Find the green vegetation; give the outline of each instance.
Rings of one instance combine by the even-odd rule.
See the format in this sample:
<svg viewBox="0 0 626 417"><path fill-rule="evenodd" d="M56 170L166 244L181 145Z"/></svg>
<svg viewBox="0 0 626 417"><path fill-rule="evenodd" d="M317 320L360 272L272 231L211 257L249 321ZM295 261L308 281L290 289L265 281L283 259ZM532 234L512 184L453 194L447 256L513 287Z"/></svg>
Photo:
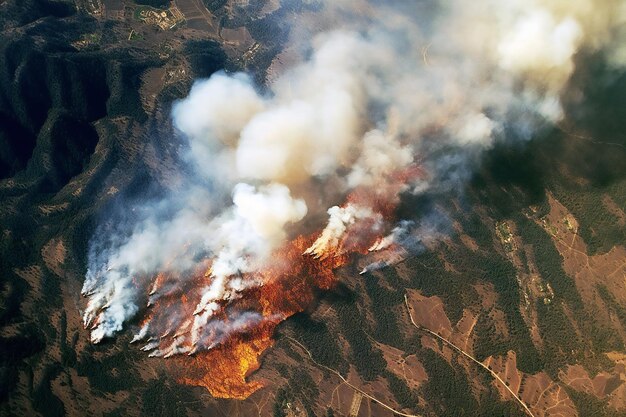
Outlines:
<svg viewBox="0 0 626 417"><path fill-rule="evenodd" d="M68 346L67 339L67 318L66 313L64 310L61 315L60 324L60 334L59 336L60 340L61 362L64 367L73 367L76 363L77 358L75 351L72 346Z"/></svg>
<svg viewBox="0 0 626 417"><path fill-rule="evenodd" d="M78 40L72 43L72 47L73 46L78 49L94 49L98 47L100 43L103 35L99 32L94 32L92 33L82 34Z"/></svg>
<svg viewBox="0 0 626 417"><path fill-rule="evenodd" d="M496 223L496 232L506 252L511 252L516 248L512 239L513 237L510 230L508 223L504 222Z"/></svg>
<svg viewBox="0 0 626 417"><path fill-rule="evenodd" d="M597 323L590 308L584 305L573 279L563 272L562 259L547 232L522 214L529 205L533 205L532 217L541 218L550 210L544 195L546 187L574 214L580 225L579 233L590 245L590 251L605 251L625 240L623 227L616 227L616 217L609 212L602 200L609 194L617 206L626 206L626 189L623 168L610 168L624 165L607 162L619 158L604 151L611 149L613 154L623 154L623 150L594 145L592 150L587 142L573 142L558 132L548 132L548 137L533 141L522 149L495 148L488 156L484 171L478 175L472 187L475 191L473 204L489 207L489 215L500 221L512 219L524 243L533 245L536 265L542 277L554 290L555 298L552 305L536 304L539 328L545 347L541 354L519 356L520 368L525 371L538 370L546 365L546 370L554 377L564 363L582 363L586 368L598 371L607 365L601 356L591 352L619 349L623 342L603 323ZM484 319L480 319L474 331L480 336L474 350L479 358L494 352L501 352L508 347L518 352L520 341L531 340L519 313L519 294L512 279L500 280L486 277L494 284L499 295L499 302L507 316L507 323L519 336L512 335L512 341L503 341L493 337L494 328ZM603 154L600 158L611 172L606 173L606 181L592 180L592 184L572 178L571 174L580 175L584 178L591 178L606 168L592 169L572 155L583 155L591 152ZM471 214L462 227L487 251L492 246L491 237L481 231L480 222L471 219ZM557 156L560 164L567 165L565 169L546 169L555 166ZM590 148L583 152L572 152L572 147L579 149ZM535 351L526 343L529 352ZM532 361L532 355L541 359ZM523 262L527 262L526 257L521 256ZM500 276L511 276L511 272Z"/></svg>
<svg viewBox="0 0 626 417"><path fill-rule="evenodd" d="M473 347L474 356L482 361L489 356L500 356L505 355L511 349L510 344L508 341L501 337L496 329L494 321L486 315L481 315L478 320L474 328L474 332L477 337L476 342Z"/></svg>
<svg viewBox="0 0 626 417"><path fill-rule="evenodd" d="M534 222L521 214L514 217L523 241L533 245L536 265L542 278L551 285L555 293L555 300L551 306L540 302L536 304L540 334L544 343L543 356L547 365L546 370L553 378L557 376L559 368L568 363L582 363L589 369L601 369L600 357L596 355L589 356L587 352L618 350L623 349L623 343L617 334L611 331L602 323L597 323L592 313L584 305L576 286L573 278L565 274L562 264L563 260L547 232ZM579 337L570 320L565 313L566 309L569 311L583 337Z"/></svg>
<svg viewBox="0 0 626 417"><path fill-rule="evenodd" d="M150 417L157 416L170 417L187 415L186 408L189 405L197 402L189 388L189 387L170 382L163 374L161 378L150 380L141 395L141 416Z"/></svg>
<svg viewBox="0 0 626 417"><path fill-rule="evenodd" d="M282 388L277 391L273 407L273 417L287 417L287 411L286 411L292 400L292 396L289 390L288 390Z"/></svg>
<svg viewBox="0 0 626 417"><path fill-rule="evenodd" d="M578 292L573 278L566 275L562 267L563 260L549 235L536 223L520 213L515 217L515 221L518 226L519 232L524 242L532 244L536 265L542 278L550 284L554 290L556 297L564 300L571 308L577 312L582 312L584 308L580 295Z"/></svg>
<svg viewBox="0 0 626 417"><path fill-rule="evenodd" d="M436 415L457 416L475 416L479 409L479 405L468 388L470 384L462 370L453 368L443 358L433 351L426 348L420 356L423 360L423 364L426 369L427 374L432 376L421 391L422 395L429 400Z"/></svg>
<svg viewBox="0 0 626 417"><path fill-rule="evenodd" d="M164 8L169 6L170 4L170 0L134 0L135 4L150 6L156 8Z"/></svg>
<svg viewBox="0 0 626 417"><path fill-rule="evenodd" d="M192 67L193 75L197 78L207 78L215 72L228 67L227 58L221 47L217 42L208 40L190 40L185 44L184 53L186 59Z"/></svg>
<svg viewBox="0 0 626 417"><path fill-rule="evenodd" d="M132 30L130 34L129 35L129 40L143 40L144 38L144 36L136 31Z"/></svg>
<svg viewBox="0 0 626 417"><path fill-rule="evenodd" d="M128 367L128 362L130 358L126 357L122 352L116 353L98 360L93 359L94 348L90 348L82 352L75 368L79 375L88 377L91 388L106 393L113 393L124 390L128 390L135 386L140 379L134 370Z"/></svg>
<svg viewBox="0 0 626 417"><path fill-rule="evenodd" d="M202 0L203 3L208 10L214 13L216 12L228 3L228 0Z"/></svg>
<svg viewBox="0 0 626 417"><path fill-rule="evenodd" d="M463 276L445 270L444 264L437 253L427 252L419 256L407 260L406 263L411 271L409 287L420 290L424 296L432 296L437 295L442 299L445 311L452 324L456 322L462 317L463 311L463 302L473 291L470 285L473 281L472 274L472 266L468 265L464 272ZM460 254L448 253L444 255L461 256Z"/></svg>
<svg viewBox="0 0 626 417"><path fill-rule="evenodd" d="M506 342L508 349L516 351L520 370L529 373L537 373L543 368L544 364L532 342L528 328L522 317L520 310L522 299L517 278L517 272L511 263L505 258L493 252L493 237L485 225L472 215L463 225L464 229L484 250L477 254L466 253L467 260L462 263L454 263L460 265L466 264L475 265L474 280L492 283L498 295L498 305L505 314L506 324L509 331L509 338ZM502 342L497 341L496 351L501 353L504 349Z"/></svg>
<svg viewBox="0 0 626 417"><path fill-rule="evenodd" d="M419 401L418 394L410 389L405 382L390 371L385 371L384 376L388 383L390 391L391 391L399 405L403 408L412 410L416 410Z"/></svg>
<svg viewBox="0 0 626 417"><path fill-rule="evenodd" d="M315 417L316 415L313 408L315 402L319 396L319 392L316 384L311 377L310 374L301 368L293 369L292 375L289 381L289 385L293 392L297 394L306 411L308 417Z"/></svg>
<svg viewBox="0 0 626 417"><path fill-rule="evenodd" d="M618 219L603 202L605 195L611 196L617 207L623 210L626 206L626 180L615 182L603 187L580 186L576 184L570 185L564 179L554 180L550 187L557 199L572 213L579 223L579 228L578 232L588 246L589 255L608 252L614 246L623 244L626 240L626 225L618 223ZM626 159L626 152L622 151L624 154Z"/></svg>
<svg viewBox="0 0 626 417"><path fill-rule="evenodd" d="M626 411L619 412L608 405L605 400L599 399L594 396L593 395L577 391L567 386L565 386L568 395L574 403L579 416L610 417L626 417Z"/></svg>
<svg viewBox="0 0 626 417"><path fill-rule="evenodd" d="M297 403L301 404L308 417L316 417L315 408L315 402L319 396L319 392L316 384L308 373L302 368L290 369L288 380L288 387L279 389L274 403L273 414L276 417L285 417L288 415L287 410L291 408L297 407Z"/></svg>
<svg viewBox="0 0 626 417"><path fill-rule="evenodd" d="M584 352L581 348L581 343L574 328L564 312L564 306L562 302L557 302L547 305L542 302L536 303L538 319L539 332L543 342L543 355L545 359L546 366L545 370L551 378L557 379L559 371L566 365L576 363L582 361Z"/></svg>
<svg viewBox="0 0 626 417"><path fill-rule="evenodd" d="M102 37L101 33L93 32L95 33L91 33L83 35L81 38L82 39L88 42L93 43L98 43L100 42Z"/></svg>
<svg viewBox="0 0 626 417"><path fill-rule="evenodd" d="M372 336L377 340L383 343L397 348L401 348L405 345L404 338L404 333L399 329L397 319L398 315L404 308L404 295L405 291L398 276L393 268L388 268L384 273L385 278L389 281L394 289L392 290L382 286L377 282L379 278L370 274L363 275L363 280L367 293L371 301L370 310L374 317L375 321L374 329Z"/></svg>
<svg viewBox="0 0 626 417"><path fill-rule="evenodd" d="M626 326L626 308L620 305L620 304L607 288L606 286L602 285L598 285L597 289L600 296L609 309L619 320L622 326ZM620 348L612 348L615 350L623 350L623 346Z"/></svg>
<svg viewBox="0 0 626 417"><path fill-rule="evenodd" d="M478 400L479 404L479 410L476 415L487 417L505 417L527 417L528 415L515 400L503 401L498 391L492 388L493 378L485 372L481 372L478 377L483 386L490 387L490 389L481 393Z"/></svg>
<svg viewBox="0 0 626 417"><path fill-rule="evenodd" d="M133 14L133 18L139 21L143 21L144 19L142 16L143 13L151 11L161 12L162 11L152 6L139 6L137 7L136 7Z"/></svg>
<svg viewBox="0 0 626 417"><path fill-rule="evenodd" d="M509 350L514 350L517 354L519 367L523 372L534 373L543 370L544 364L541 356L532 343L530 333L519 310L522 299L515 269L507 258L492 250L496 238L493 226L487 224L475 213L462 213L466 216L460 219L464 232L478 244L479 250L474 252L456 240L453 246L439 247L436 252L428 252L407 260L406 264L411 272L411 287L418 289L426 296L437 295L442 299L446 313L453 325L462 317L464 307L475 304L476 300L476 291L471 285L480 282L492 283L498 296L497 305L505 314L506 325L509 331L508 339L497 336L489 318L480 317L476 328L479 338L475 347L477 356L481 360L490 355L502 354ZM451 265L457 272L445 270L444 260Z"/></svg>
<svg viewBox="0 0 626 417"><path fill-rule="evenodd" d="M557 157L566 169L556 169L548 185L558 200L569 209L579 222L579 233L588 245L590 254L606 252L619 243L623 245L626 240L626 224L618 224L617 217L604 205L604 194L610 196L617 207L623 210L626 206L626 143L626 119L623 112L623 98L626 93L626 75L622 72L618 72L600 55L586 57L590 68L575 81L580 83L585 99L576 112L572 114L575 124L573 129L567 129L573 133L563 132L557 140L558 149L553 158ZM595 82L582 82L581 78L595 80Z"/></svg>
<svg viewBox="0 0 626 417"><path fill-rule="evenodd" d="M311 353L315 361L339 372L343 375L346 375L349 369L349 365L342 355L335 336L331 334L326 324L321 321L315 321L305 314L298 314L289 320L288 325L292 327L299 340Z"/></svg>
<svg viewBox="0 0 626 417"><path fill-rule="evenodd" d="M0 402L5 400L16 385L18 378L18 368L14 365L22 363L23 359L35 356L40 354L46 346L44 335L36 325L30 323L18 326L19 334L11 337L0 337ZM41 389L46 389L45 384Z"/></svg>
<svg viewBox="0 0 626 417"><path fill-rule="evenodd" d="M191 41L162 55L151 46L151 31L146 31L147 42L117 42L125 24L78 16L71 0L0 1L4 7L0 22L32 23L23 29L8 27L6 42L0 42L2 99L0 105L0 178L17 177L3 184L2 198L7 207L0 240L0 324L9 328L0 339L0 402L14 394L17 402L25 400L24 392L31 396L35 411L43 415L63 415L66 410L51 386L67 384L70 368L88 380L94 399L129 390L127 403L104 415L112 417L132 413L153 416L185 415L193 390L173 383L162 374L158 380L143 382L133 365L136 348L114 352L107 343L75 353L79 332L68 334L68 318L63 311L57 329L49 319L63 309L60 280L80 280L85 268L85 251L96 221L94 213L108 206L100 193L108 184L122 185L133 192L147 187L152 171L127 180L127 169L143 171L142 155L130 155L122 147L143 146L147 137L154 141L157 158L169 159L172 143L159 148L159 135L167 136L168 102L187 94L191 77L206 77L221 68L236 69L243 64L260 80L289 35L291 14L309 6L286 1L280 9L263 17L254 16L267 2L253 2L224 10L225 0L203 0L208 8L219 12L224 28L246 26L260 46L245 64L229 62L219 44L211 41ZM364 276L355 292L331 304L338 314L338 327L300 314L288 323L317 361L345 374L353 363L363 380L385 379L398 404L416 411L418 393L430 404L435 415L523 416L516 403L500 401L485 371L469 372L488 388L476 400L464 368L421 346L419 334L407 334L402 320L404 287L442 298L447 315L454 325L469 305L478 308L474 283L490 282L497 293L496 308L503 311L510 338L499 337L492 319L482 313L474 329L477 339L475 354L480 358L516 350L521 370L532 373L544 369L554 378L565 363L580 363L593 372L613 365L600 352L624 349L623 342L607 323L599 323L592 306L584 306L573 279L564 273L561 258L547 232L520 213L530 204L539 206L538 219L547 211L544 196L547 187L576 217L591 253L605 252L626 241L626 227L619 224L606 196L611 198L617 208L626 208L626 197L623 102L626 77L611 74L610 81L593 73L583 75L602 81L583 93L586 108L580 113L568 112L568 119L580 124L588 140L554 131L517 147L503 141L495 146L468 194L457 198L466 211L456 211L463 230L479 244L479 251L468 250L452 232L449 241L434 250L407 260L408 283L397 276L393 268ZM506 257L494 250L495 232L507 240L511 232L503 227L503 221L514 221L523 241L534 246L536 264L543 279L555 290L553 303L535 305L544 350L536 352L520 311L522 297L515 271ZM288 404L302 408L308 416L335 413L323 406L317 409L318 387L305 368L277 364L277 370L289 383L278 392L274 414L284 416ZM193 70L160 92L158 113L149 122L138 93L143 73L180 54ZM414 353L425 366L430 378L417 394L402 379L389 371L375 340ZM67 277L57 277L40 259L42 245L61 235L68 250ZM568 390L581 415L617 416L602 399ZM596 289L612 316L626 326L626 310L605 286ZM87 181L80 180L81 193L71 196L75 188L66 184L94 163L103 164ZM32 286L14 272L35 265L42 269L41 279ZM66 212L42 215L37 205L68 201ZM139 0L134 12L171 5L169 0ZM12 391L23 374L27 389ZM23 311L32 311L32 299L38 300L32 317L23 317ZM302 361L302 353L285 348L288 355ZM43 353L59 346L60 357ZM97 142L107 155L93 154ZM604 141L617 142L617 146L600 143ZM350 345L343 353L343 339ZM132 41L142 37L133 32ZM520 250L522 262L528 261Z"/></svg>
<svg viewBox="0 0 626 417"><path fill-rule="evenodd" d="M341 327L342 333L350 345L351 351L351 358L350 362L355 366L359 374L367 381L372 381L385 372L387 364L380 351L372 345L372 341L365 331L367 327L367 323L362 312L357 308L357 302L354 294L350 294L349 296L340 300L335 304Z"/></svg>
<svg viewBox="0 0 626 417"><path fill-rule="evenodd" d="M519 286L516 277L516 272L513 266L508 262L491 254L491 256L483 258L481 263L484 267L484 274L481 278L493 284L499 296L499 304L504 312L506 317L506 323L509 330L511 345L511 349L516 351L517 357L518 368L524 372L533 374L542 370L545 364L532 342L529 330L521 315L520 308L521 299Z"/></svg>
<svg viewBox="0 0 626 417"><path fill-rule="evenodd" d="M53 393L50 385L52 381L58 377L62 370L62 367L58 364L52 364L45 367L40 381L34 388L32 395L33 405L36 410L46 417L61 417L65 416L65 408L62 401Z"/></svg>

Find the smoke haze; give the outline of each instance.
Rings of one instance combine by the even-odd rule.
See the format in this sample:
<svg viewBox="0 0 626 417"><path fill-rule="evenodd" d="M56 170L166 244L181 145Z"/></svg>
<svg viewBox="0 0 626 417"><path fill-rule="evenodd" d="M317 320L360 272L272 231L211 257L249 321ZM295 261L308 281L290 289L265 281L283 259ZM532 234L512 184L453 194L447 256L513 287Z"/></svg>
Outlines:
<svg viewBox="0 0 626 417"><path fill-rule="evenodd" d="M602 51L614 66L625 65L626 55L622 40L626 21L626 4L620 0L506 1L450 1L428 5L397 1L390 4L346 0L324 4L322 10L295 20L291 46L300 57L298 63L273 75L271 83L258 87L246 73L216 73L208 79L196 81L188 96L173 105L172 120L186 146L181 158L184 191L170 192L161 201L146 203L137 222L99 229L92 239L83 293L88 300L83 319L95 343L118 334L131 319L141 322L134 338L156 357L212 349L234 334L248 332L270 319L252 306L233 309L234 303L268 282L259 272L280 262L274 255L297 235L316 230L314 242L300 254L320 259L354 253L389 251L391 259L368 266L364 272L381 267L423 246L421 242L437 236L446 220L438 213L414 222L396 218L394 209L403 193L429 194L459 193L483 153L497 141L526 140L564 117L561 98L576 67L576 54L582 51ZM159 303L171 294L182 294L196 302L190 309L177 302Z"/></svg>

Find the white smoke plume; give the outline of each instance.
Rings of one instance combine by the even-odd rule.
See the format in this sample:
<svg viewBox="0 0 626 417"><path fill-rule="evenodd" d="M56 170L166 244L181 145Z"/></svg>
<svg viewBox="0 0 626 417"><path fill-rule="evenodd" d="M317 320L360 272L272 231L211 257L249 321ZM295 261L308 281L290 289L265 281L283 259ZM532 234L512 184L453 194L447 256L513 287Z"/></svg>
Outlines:
<svg viewBox="0 0 626 417"><path fill-rule="evenodd" d="M375 200L398 198L399 193L438 193L460 190L480 154L498 140L531 137L539 129L564 117L560 98L576 68L576 54L582 51L604 51L612 65L625 65L624 47L616 38L626 23L626 7L622 0L492 0L436 2L430 10L413 1L386 3L349 0L330 3L294 24L294 34L308 34L295 41L303 52L300 62L276 75L262 91L248 75L219 73L195 83L187 98L173 105L173 122L189 146L182 159L189 164L188 190L165 198L124 233L107 232L94 236L83 294L89 298L83 319L94 342L115 335L148 304L189 284L192 270L205 264L207 272L200 289L201 300L192 310L191 317L178 313L174 305L166 323L143 324L133 340L149 340L145 348L159 357L211 348L232 332L244 331L263 320L254 312L227 313L225 307L247 290L264 284L253 274L272 261L269 256L300 228L308 227L327 209L330 220L307 253L316 256L341 247L343 235L351 228L365 227L383 237L370 250L379 251L394 247L409 249L434 231L418 223L392 224L364 199L340 207L346 195L356 191ZM164 334L174 334L174 340L166 349L154 340ZM419 165L426 173L397 178Z"/></svg>
<svg viewBox="0 0 626 417"><path fill-rule="evenodd" d="M370 228L378 229L382 229L382 219L380 214L373 212L371 208L358 206L353 204L348 204L344 207L334 206L328 209L329 218L328 223L318 238L303 254L313 255L318 258L323 258L329 254L342 254L342 240L349 228L360 227L359 222L365 220L371 220Z"/></svg>

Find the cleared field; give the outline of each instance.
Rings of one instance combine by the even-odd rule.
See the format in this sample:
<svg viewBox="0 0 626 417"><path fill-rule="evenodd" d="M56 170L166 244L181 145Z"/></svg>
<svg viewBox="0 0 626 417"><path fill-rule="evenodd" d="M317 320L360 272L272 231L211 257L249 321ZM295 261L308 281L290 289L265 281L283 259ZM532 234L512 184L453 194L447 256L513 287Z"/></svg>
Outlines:
<svg viewBox="0 0 626 417"><path fill-rule="evenodd" d="M534 375L526 374L518 370L515 353L511 351L504 357L489 357L484 363L505 382L511 391L515 393L529 408L536 417L552 416L559 417L578 416L576 409L564 388L560 384L553 382L544 371ZM504 398L509 398L510 393L497 383L495 386Z"/></svg>
<svg viewBox="0 0 626 417"><path fill-rule="evenodd" d="M111 19L123 19L124 9L124 4L123 0L103 0L104 12L104 17Z"/></svg>
<svg viewBox="0 0 626 417"><path fill-rule="evenodd" d="M205 30L213 33L217 33L219 25L215 18L206 8L202 3L201 0L177 0L173 2L183 14L189 25L192 29ZM205 22L205 24L198 23L199 19Z"/></svg>
<svg viewBox="0 0 626 417"><path fill-rule="evenodd" d="M206 31L208 32L212 30L213 29L207 22L204 18L200 17L197 18L187 19L187 27L191 29L202 31Z"/></svg>

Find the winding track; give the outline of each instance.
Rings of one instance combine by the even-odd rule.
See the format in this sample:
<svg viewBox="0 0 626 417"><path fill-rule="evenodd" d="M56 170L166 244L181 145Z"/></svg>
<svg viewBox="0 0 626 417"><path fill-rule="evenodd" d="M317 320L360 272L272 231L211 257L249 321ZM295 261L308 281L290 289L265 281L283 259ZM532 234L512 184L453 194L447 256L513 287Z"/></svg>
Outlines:
<svg viewBox="0 0 626 417"><path fill-rule="evenodd" d="M418 415L404 413L393 408L383 402L368 394L359 388L352 384L337 371L322 364L316 361L313 356L311 352L303 345L295 339L285 334L285 337L294 343L306 352L312 362L319 367L327 370L331 372L337 376L347 385L364 396L377 403L383 407L387 409L400 416L407 417L423 417Z"/></svg>
<svg viewBox="0 0 626 417"><path fill-rule="evenodd" d="M521 406L530 417L536 417L526 404L505 382L501 377L486 365L459 347L449 340L445 338L425 327L418 325L413 318L412 311L406 293L404 297L410 320L413 326L419 330L439 340L478 365L484 369L509 392L512 396ZM395 409L374 397L370 395L351 383L337 371L322 364L316 361L311 352L301 343L297 340L287 335L284 336L306 352L312 362L319 367L329 371L337 376L347 385L364 396L377 403L396 414L405 417L421 417L423 416L404 413Z"/></svg>
<svg viewBox="0 0 626 417"><path fill-rule="evenodd" d="M425 332L434 337L440 340L447 345L463 355L490 373L494 379L500 382L504 388L506 388L528 414L532 417L536 417L520 397L502 380L498 374L497 374L486 365L475 358L447 339L434 332L429 329L419 325L414 321L408 299L407 295L405 293L405 302L411 322L418 330Z"/></svg>

